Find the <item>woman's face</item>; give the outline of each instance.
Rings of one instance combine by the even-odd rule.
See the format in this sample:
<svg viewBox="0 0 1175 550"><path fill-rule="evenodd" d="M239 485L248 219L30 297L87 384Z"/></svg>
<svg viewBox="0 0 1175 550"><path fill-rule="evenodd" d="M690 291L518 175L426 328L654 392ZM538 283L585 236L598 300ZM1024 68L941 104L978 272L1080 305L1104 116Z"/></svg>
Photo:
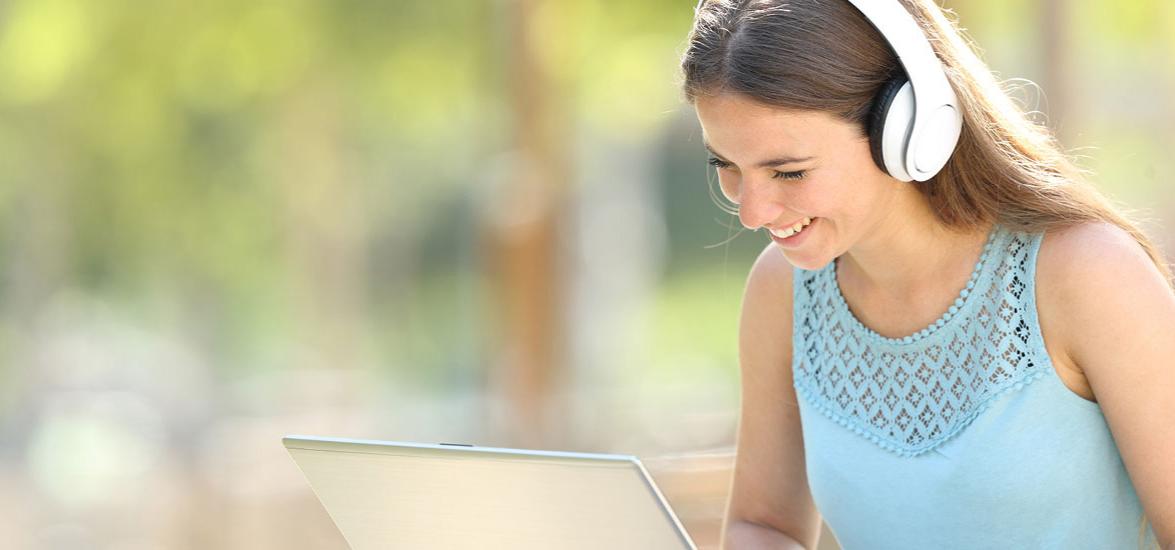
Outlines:
<svg viewBox="0 0 1175 550"><path fill-rule="evenodd" d="M725 94L697 99L695 106L712 163L716 166L722 194L737 205L741 224L752 230L763 228L781 233L796 222L812 217L813 223L787 242L776 241L791 264L804 269L819 269L843 253L882 221L893 208L901 182L880 171L873 162L867 137L862 136L859 127L822 112L785 110L760 104L737 95Z"/></svg>

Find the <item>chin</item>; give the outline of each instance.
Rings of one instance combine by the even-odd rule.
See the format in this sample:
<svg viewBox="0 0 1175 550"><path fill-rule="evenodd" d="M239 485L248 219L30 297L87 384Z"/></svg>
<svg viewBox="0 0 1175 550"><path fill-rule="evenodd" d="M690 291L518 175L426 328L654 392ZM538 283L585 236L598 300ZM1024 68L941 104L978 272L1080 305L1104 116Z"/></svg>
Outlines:
<svg viewBox="0 0 1175 550"><path fill-rule="evenodd" d="M805 270L814 271L822 269L829 264L831 260L822 258L814 258L803 256L798 257L788 251L781 248L780 251L788 262L794 267Z"/></svg>

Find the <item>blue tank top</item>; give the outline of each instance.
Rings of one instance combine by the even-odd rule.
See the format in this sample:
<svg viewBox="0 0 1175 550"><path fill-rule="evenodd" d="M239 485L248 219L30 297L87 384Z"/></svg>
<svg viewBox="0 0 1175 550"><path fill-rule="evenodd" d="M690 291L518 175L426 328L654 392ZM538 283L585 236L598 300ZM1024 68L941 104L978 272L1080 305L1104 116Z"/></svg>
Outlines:
<svg viewBox="0 0 1175 550"><path fill-rule="evenodd" d="M793 376L800 408L808 482L819 512L844 549L1119 549L1154 543L1154 532L1140 533L1143 510L1099 406L1075 394L1060 381L1044 346L1035 303L1034 272L1042 234L1014 233L996 224L965 288L941 318L916 334L899 339L884 337L862 324L848 308L836 279L836 261L816 271L794 268Z"/></svg>

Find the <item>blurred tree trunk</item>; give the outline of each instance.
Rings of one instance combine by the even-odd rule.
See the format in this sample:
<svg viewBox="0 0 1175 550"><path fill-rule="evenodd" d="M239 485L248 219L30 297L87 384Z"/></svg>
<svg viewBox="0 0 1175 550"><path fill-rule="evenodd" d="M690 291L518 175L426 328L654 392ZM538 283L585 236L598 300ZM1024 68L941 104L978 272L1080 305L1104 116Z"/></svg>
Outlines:
<svg viewBox="0 0 1175 550"><path fill-rule="evenodd" d="M505 3L509 39L507 80L510 112L513 125L511 164L505 179L496 187L486 221L495 331L489 386L499 408L493 429L512 445L535 447L554 445L557 431L554 392L564 364L561 359L563 323L559 314L563 287L557 262L558 226L564 193L563 183L569 178L566 124L561 123L566 107L558 101L565 95L539 50L547 45L538 42L536 13L552 0L513 0Z"/></svg>

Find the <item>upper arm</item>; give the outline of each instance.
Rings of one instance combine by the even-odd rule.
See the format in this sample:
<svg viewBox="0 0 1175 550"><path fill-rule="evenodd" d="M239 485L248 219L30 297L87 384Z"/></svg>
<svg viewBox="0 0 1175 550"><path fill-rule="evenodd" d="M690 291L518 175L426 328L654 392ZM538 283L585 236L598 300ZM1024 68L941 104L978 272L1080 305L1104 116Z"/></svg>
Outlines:
<svg viewBox="0 0 1175 550"><path fill-rule="evenodd" d="M791 376L792 340L792 267L777 247L772 243L762 252L752 268L745 289L739 323L739 359L741 378L741 407L737 440L737 449L727 519L753 522L781 531L810 548L814 548L820 533L820 518L807 485L799 411Z"/></svg>
<svg viewBox="0 0 1175 550"><path fill-rule="evenodd" d="M1159 541L1166 545L1175 544L1175 456L1175 357L1175 294L1141 246L1124 230L1108 224L1089 224L1067 229L1057 237L1061 261L1056 282L1061 298L1059 306L1065 316L1063 342L1066 352L1084 372L1104 414L1129 475Z"/></svg>

